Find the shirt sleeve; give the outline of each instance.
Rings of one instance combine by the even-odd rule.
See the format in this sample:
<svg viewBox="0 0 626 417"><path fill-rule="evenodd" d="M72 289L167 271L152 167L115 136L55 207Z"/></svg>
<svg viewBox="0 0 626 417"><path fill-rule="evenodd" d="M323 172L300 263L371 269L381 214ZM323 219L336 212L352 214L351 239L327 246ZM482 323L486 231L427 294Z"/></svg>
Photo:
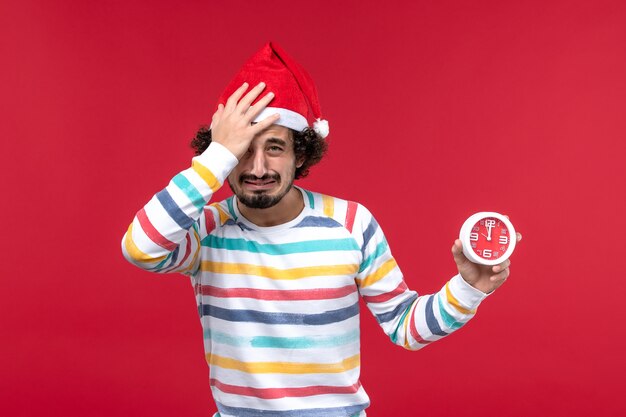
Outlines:
<svg viewBox="0 0 626 417"><path fill-rule="evenodd" d="M201 238L206 234L207 224L214 221L212 210L205 207L213 195L223 184L228 175L239 161L233 154L220 144L213 142L202 154L193 158L191 167L177 174L164 189L155 194L147 204L137 212L122 240L122 251L125 258L134 265L146 270L156 272L179 272L189 275L195 274L199 267L199 254Z"/></svg>
<svg viewBox="0 0 626 417"><path fill-rule="evenodd" d="M373 314L382 328L394 343L410 350L416 350L444 337L461 327L473 317L479 304L487 295L471 286L458 274L450 279L439 292L434 294L420 295L407 287L403 275L392 254L383 232L375 219L367 209L359 205L355 224L360 226L352 232L357 234L355 238L361 246L362 260L356 280L359 291L369 309Z"/></svg>

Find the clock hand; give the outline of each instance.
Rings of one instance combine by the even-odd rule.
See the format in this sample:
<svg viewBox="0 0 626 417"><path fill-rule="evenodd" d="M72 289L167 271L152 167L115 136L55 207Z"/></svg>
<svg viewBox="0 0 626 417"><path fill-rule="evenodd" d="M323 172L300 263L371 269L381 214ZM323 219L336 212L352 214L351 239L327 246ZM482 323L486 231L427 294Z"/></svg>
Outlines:
<svg viewBox="0 0 626 417"><path fill-rule="evenodd" d="M489 242L491 240L490 236L484 235L486 234L481 233L481 235L485 237Z"/></svg>

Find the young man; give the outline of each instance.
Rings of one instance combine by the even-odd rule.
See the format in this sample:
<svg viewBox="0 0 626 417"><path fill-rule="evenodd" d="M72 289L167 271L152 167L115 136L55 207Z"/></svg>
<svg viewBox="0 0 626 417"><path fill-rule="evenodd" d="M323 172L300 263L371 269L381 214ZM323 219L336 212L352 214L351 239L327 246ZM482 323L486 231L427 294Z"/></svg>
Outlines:
<svg viewBox="0 0 626 417"><path fill-rule="evenodd" d="M137 266L154 272L179 272L191 276L204 334L204 343L213 395L221 416L320 417L363 416L370 401L359 381L359 294L394 343L414 351L458 329L473 316L480 301L504 282L509 273L509 260L493 268L476 266L463 256L460 240L451 248L459 271L437 294L419 296L407 288L382 231L369 211L360 204L316 193L293 186L294 179L306 175L310 166L318 162L323 155L328 127L321 117L315 86L306 72L276 45L268 44L248 61L226 89L213 116L211 130L201 129L193 143L199 154L193 158L192 167L178 174L138 212L122 242L124 257ZM209 205L212 194L227 180L235 196Z"/></svg>

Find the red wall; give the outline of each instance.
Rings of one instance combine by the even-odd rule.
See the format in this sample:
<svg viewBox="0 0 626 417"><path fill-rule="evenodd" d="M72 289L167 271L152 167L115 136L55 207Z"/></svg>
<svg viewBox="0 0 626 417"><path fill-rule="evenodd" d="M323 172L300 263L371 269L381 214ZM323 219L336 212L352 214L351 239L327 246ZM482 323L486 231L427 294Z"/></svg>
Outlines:
<svg viewBox="0 0 626 417"><path fill-rule="evenodd" d="M626 3L622 1L347 1L343 2L245 1L28 1L0 4L0 119L4 266L0 286L0 414L8 416L211 416L214 410L190 282L183 276L155 276L132 267L120 256L119 241L135 212L178 171L187 167L192 154L187 144L199 125L208 122L218 96L236 69L267 40L276 40L316 78L325 115L331 125L330 154L302 186L361 202L375 212L411 287L423 293L437 290L456 271L449 249L466 217L478 210L506 212L525 237L514 253L511 279L482 305L476 319L456 334L417 353L392 346L367 311L364 315L362 381L372 399L371 416L616 416L626 412L623 392L625 367L624 278L626 94Z"/></svg>

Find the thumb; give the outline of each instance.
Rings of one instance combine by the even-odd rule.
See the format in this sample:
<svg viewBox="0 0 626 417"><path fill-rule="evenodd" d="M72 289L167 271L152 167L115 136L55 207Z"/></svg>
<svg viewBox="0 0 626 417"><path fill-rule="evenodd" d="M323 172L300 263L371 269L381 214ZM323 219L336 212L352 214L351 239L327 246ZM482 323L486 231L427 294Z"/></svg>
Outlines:
<svg viewBox="0 0 626 417"><path fill-rule="evenodd" d="M461 265L466 262L467 262L467 259L463 253L463 247L462 243L460 239L456 239L451 249L454 259L457 265Z"/></svg>
<svg viewBox="0 0 626 417"><path fill-rule="evenodd" d="M224 110L224 106L222 104L218 104L218 107L215 113L213 114L212 119L211 127L213 127L218 124L222 114Z"/></svg>

